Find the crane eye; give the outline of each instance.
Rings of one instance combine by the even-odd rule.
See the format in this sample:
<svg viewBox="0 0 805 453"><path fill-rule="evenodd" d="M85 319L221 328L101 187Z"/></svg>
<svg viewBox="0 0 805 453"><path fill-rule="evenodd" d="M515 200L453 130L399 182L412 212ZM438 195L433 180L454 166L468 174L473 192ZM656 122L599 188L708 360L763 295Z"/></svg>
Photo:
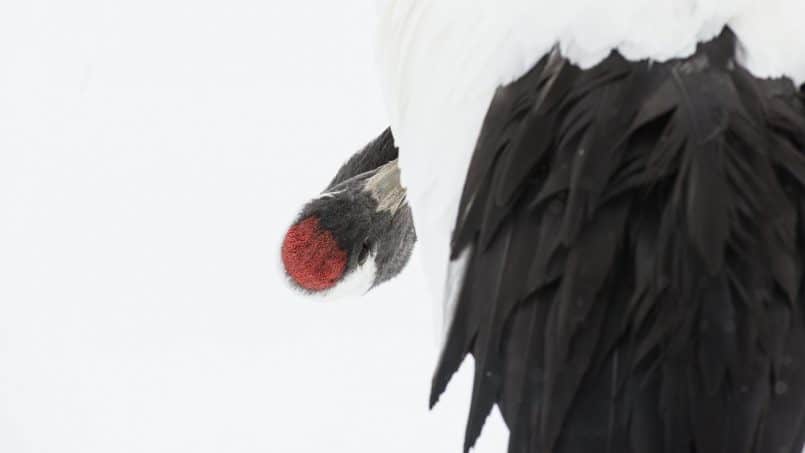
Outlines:
<svg viewBox="0 0 805 453"><path fill-rule="evenodd" d="M371 248L369 242L365 241L362 245L361 249L358 256L358 261L359 265L360 265L364 264L369 255Z"/></svg>

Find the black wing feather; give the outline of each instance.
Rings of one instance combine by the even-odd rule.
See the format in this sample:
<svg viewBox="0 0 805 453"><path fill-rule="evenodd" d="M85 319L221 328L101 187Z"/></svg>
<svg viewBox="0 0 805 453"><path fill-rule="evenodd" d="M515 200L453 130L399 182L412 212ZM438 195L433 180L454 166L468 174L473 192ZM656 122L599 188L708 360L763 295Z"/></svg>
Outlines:
<svg viewBox="0 0 805 453"><path fill-rule="evenodd" d="M473 354L477 366L464 446L467 452L475 442L492 407L497 403L511 431L509 453L792 453L801 451L805 429L805 302L802 285L805 250L805 118L802 95L788 80L758 80L734 61L736 41L727 28L717 39L701 45L693 56L665 63L629 62L615 53L591 70L580 70L554 51L518 80L499 89L489 110L468 171L453 238L451 257L469 252L469 261L453 319L434 379L431 400L434 404L467 353Z"/></svg>

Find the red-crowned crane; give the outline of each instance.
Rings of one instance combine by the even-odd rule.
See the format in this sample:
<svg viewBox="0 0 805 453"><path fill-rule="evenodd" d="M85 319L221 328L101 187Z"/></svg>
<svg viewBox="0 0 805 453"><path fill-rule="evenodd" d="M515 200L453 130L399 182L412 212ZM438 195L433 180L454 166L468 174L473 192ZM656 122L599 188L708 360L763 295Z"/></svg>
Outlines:
<svg viewBox="0 0 805 453"><path fill-rule="evenodd" d="M418 237L444 316L445 338L430 397L433 405L467 354L475 358L474 384L464 449L473 446L491 409L497 404L510 430L509 453L800 453L805 439L805 301L802 287L805 251L805 98L799 86L805 78L805 0L559 0L388 0L381 13L378 41L383 85L392 127L345 164L323 195L309 203L286 235L281 254L291 282L309 292L364 291L400 273Z"/></svg>

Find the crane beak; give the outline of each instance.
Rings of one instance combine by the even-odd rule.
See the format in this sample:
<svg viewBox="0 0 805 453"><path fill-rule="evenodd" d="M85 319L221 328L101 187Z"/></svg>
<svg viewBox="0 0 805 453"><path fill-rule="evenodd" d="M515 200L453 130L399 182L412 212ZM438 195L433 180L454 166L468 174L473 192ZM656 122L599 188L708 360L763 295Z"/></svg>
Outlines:
<svg viewBox="0 0 805 453"><path fill-rule="evenodd" d="M400 179L400 170L398 166L398 160L395 159L379 167L366 181L364 190L369 192L372 197L378 204L377 211L387 211L394 215L405 204L406 196L406 190L402 187Z"/></svg>

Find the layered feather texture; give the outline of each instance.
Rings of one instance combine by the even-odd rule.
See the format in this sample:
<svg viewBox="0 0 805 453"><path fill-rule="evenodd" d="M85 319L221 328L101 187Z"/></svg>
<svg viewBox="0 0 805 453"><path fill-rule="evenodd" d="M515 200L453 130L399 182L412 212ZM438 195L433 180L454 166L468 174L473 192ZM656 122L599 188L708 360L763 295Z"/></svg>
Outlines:
<svg viewBox="0 0 805 453"><path fill-rule="evenodd" d="M454 311L440 302L453 299L443 296L447 275L448 243L469 161L485 115L496 88L519 78L557 45L564 56L582 68L591 68L617 49L627 60L647 59L660 62L692 55L698 42L714 38L726 24L736 32L740 50L736 61L758 77L787 75L798 83L805 81L805 39L799 39L805 12L805 0L471 0L382 0L378 40L382 86L389 109L389 118L400 150L402 177L415 216L422 252L438 306L437 315Z"/></svg>
<svg viewBox="0 0 805 453"><path fill-rule="evenodd" d="M805 113L802 96L790 80L759 80L736 60L736 36L727 28L716 40L700 46L693 56L660 63L630 62L616 52L588 71L572 64L557 50L541 59L527 74L497 91L489 108L466 177L451 246L453 259L465 255L465 270L453 320L433 383L433 405L466 355L473 354L476 364L472 401L466 432L466 450L474 444L493 405L498 404L511 431L509 453L800 453L805 433L805 305L802 286L805 251Z"/></svg>

